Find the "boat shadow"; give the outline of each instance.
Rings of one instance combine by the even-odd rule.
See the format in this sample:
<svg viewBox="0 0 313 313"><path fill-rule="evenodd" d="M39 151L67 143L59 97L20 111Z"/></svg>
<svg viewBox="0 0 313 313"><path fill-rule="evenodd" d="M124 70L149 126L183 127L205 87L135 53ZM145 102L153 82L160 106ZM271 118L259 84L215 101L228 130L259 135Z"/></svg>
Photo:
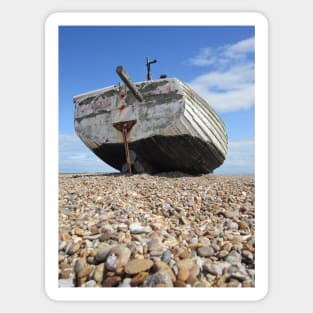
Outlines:
<svg viewBox="0 0 313 313"><path fill-rule="evenodd" d="M73 174L69 175L73 178L92 177L129 177L141 175L146 175L152 177L159 177L174 178L195 177L199 177L204 175L202 174L194 174L186 173L178 171L170 171L168 172L159 172L151 174L147 173L139 174L135 173L130 176L126 174L118 172L110 173L100 173L102 172L94 173L81 173Z"/></svg>

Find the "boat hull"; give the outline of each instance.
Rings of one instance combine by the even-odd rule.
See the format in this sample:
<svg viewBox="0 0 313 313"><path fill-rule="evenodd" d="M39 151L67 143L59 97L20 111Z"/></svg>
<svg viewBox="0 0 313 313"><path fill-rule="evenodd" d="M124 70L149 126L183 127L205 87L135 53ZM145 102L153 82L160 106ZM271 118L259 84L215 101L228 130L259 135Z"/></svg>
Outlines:
<svg viewBox="0 0 313 313"><path fill-rule="evenodd" d="M174 77L161 80L136 83L136 86L143 96L144 101L140 102L126 89L127 97L117 86L103 89L74 97L75 109L75 129L78 135L86 145L90 149L103 161L119 171L125 171L125 138L128 142L128 147L133 154L132 163L132 172L146 172L153 173L167 171L179 171L194 174L210 173L224 162L227 152L227 133L223 122L210 106L189 87ZM132 120L131 127L124 137L122 131L116 126Z"/></svg>
<svg viewBox="0 0 313 313"><path fill-rule="evenodd" d="M143 172L154 173L172 171L179 171L192 174L209 173L222 164L224 160L222 157L214 153L214 147L212 147L198 138L187 135L181 135L179 136L154 136L129 143L129 150L136 152L136 158L132 165L132 172L142 172L136 168L136 161L140 162L144 169ZM125 162L124 144L103 144L92 151L98 156L98 157L111 166L123 172L123 166Z"/></svg>

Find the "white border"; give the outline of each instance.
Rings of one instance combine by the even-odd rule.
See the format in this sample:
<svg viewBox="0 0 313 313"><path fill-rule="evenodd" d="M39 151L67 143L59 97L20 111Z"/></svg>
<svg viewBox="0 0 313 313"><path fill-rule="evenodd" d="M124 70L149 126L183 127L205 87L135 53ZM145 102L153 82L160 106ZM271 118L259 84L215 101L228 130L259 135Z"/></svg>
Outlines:
<svg viewBox="0 0 313 313"><path fill-rule="evenodd" d="M54 13L47 18L45 27L45 166L45 287L47 295L54 300L99 301L224 301L260 300L265 297L268 290L268 24L266 18L259 13L241 12L236 13L182 12L153 12L69 13ZM204 26L216 26L221 25L242 26L246 25L255 26L255 168L256 203L255 207L256 223L256 288L250 288L58 288L58 253L58 135L58 27L62 25L133 25Z"/></svg>

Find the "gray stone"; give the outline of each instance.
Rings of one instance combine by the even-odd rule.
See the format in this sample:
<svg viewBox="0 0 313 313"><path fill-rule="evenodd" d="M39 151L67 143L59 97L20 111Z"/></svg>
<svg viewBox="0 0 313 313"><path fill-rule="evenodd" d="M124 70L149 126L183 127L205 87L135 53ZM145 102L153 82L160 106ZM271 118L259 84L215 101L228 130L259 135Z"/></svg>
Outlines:
<svg viewBox="0 0 313 313"><path fill-rule="evenodd" d="M60 288L69 287L75 287L73 281L73 279L59 279L58 284L58 285Z"/></svg>
<svg viewBox="0 0 313 313"><path fill-rule="evenodd" d="M197 252L198 250L198 255L202 256L203 257L208 257L213 256L215 252L213 248L210 246L204 246L200 248L198 248Z"/></svg>
<svg viewBox="0 0 313 313"><path fill-rule="evenodd" d="M131 254L131 252L126 246L120 245L118 246L114 246L111 250L106 259L106 269L110 271L115 271L124 267L127 263Z"/></svg>
<svg viewBox="0 0 313 313"><path fill-rule="evenodd" d="M136 222L129 225L129 227L130 233L134 234L149 233L152 231L151 227L149 226L142 226L140 223Z"/></svg>
<svg viewBox="0 0 313 313"><path fill-rule="evenodd" d="M236 263L240 263L242 259L241 254L236 251L232 250L234 251L231 251L225 259L227 262L232 264Z"/></svg>
<svg viewBox="0 0 313 313"><path fill-rule="evenodd" d="M207 262L208 263L203 264L203 270L210 273L210 274L217 275L222 275L223 273L223 267L219 264L215 263L211 263Z"/></svg>
<svg viewBox="0 0 313 313"><path fill-rule="evenodd" d="M170 204L165 202L165 203L162 204L162 208L165 210L169 210L171 207L171 205Z"/></svg>
<svg viewBox="0 0 313 313"><path fill-rule="evenodd" d="M97 253L95 257L95 261L98 263L104 262L106 259L112 247L113 246L109 246L105 247L101 247Z"/></svg>
<svg viewBox="0 0 313 313"><path fill-rule="evenodd" d="M160 238L153 238L148 244L148 251L149 251L151 256L160 256L164 253L163 252L164 249L161 241Z"/></svg>
<svg viewBox="0 0 313 313"><path fill-rule="evenodd" d="M61 208L60 210L60 214L61 213L67 216L73 216L74 214L75 213L71 210L67 208Z"/></svg>
<svg viewBox="0 0 313 313"><path fill-rule="evenodd" d="M167 250L164 251L162 256L161 260L166 263L169 264L169 263L171 259L171 251L167 249Z"/></svg>
<svg viewBox="0 0 313 313"><path fill-rule="evenodd" d="M173 283L172 281L170 272L165 270L161 270L152 275L149 275L145 280L143 284L144 287L173 287Z"/></svg>
<svg viewBox="0 0 313 313"><path fill-rule="evenodd" d="M84 287L88 287L86 288L90 287L88 288L92 287L95 287L97 283L95 280L90 280L88 281L81 286Z"/></svg>

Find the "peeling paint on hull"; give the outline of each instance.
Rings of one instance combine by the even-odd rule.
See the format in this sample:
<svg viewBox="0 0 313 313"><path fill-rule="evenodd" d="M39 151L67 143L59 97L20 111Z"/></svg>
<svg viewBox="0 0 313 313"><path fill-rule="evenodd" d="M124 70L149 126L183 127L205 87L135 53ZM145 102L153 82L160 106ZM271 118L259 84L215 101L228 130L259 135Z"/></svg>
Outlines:
<svg viewBox="0 0 313 313"><path fill-rule="evenodd" d="M210 173L224 162L227 152L227 133L223 122L210 106L188 86L175 78L166 78L161 80L136 83L136 87L143 96L144 101L139 102L129 90L125 89L126 96L119 87L110 87L74 97L75 109L75 129L78 135L88 148L92 150L98 157L111 166L121 171L125 162L125 155L123 134L112 125L129 121L137 121L127 135L129 149L135 152L137 160L145 172L154 173L164 171L179 171L194 174Z"/></svg>

